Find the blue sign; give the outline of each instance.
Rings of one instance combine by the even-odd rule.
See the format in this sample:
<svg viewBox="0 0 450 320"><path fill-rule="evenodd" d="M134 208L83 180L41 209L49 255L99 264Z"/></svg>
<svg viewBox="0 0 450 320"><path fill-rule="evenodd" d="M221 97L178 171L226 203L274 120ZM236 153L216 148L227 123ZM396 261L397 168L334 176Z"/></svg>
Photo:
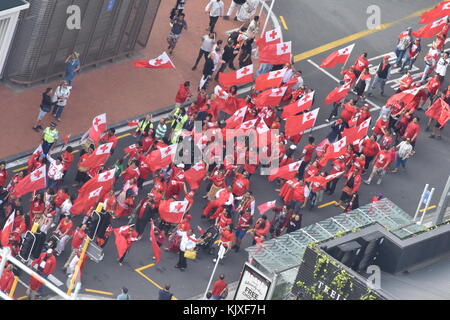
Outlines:
<svg viewBox="0 0 450 320"><path fill-rule="evenodd" d="M116 0L109 0L107 8L107 11L111 11L115 8L114 7Z"/></svg>

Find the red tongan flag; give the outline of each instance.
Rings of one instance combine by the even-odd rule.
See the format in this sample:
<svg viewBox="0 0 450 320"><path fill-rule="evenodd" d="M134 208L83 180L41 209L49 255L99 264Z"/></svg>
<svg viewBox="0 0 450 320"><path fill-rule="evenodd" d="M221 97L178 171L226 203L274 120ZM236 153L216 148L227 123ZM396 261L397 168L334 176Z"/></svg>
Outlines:
<svg viewBox="0 0 450 320"><path fill-rule="evenodd" d="M277 106L280 104L283 97L287 89L286 87L280 87L282 88L271 89L264 91L258 95L255 99L255 104L257 107L270 106Z"/></svg>
<svg viewBox="0 0 450 320"><path fill-rule="evenodd" d="M172 163L176 152L177 150L177 144L174 144L167 147L162 148L152 151L145 159L145 160L149 167L152 172L166 167Z"/></svg>
<svg viewBox="0 0 450 320"><path fill-rule="evenodd" d="M197 190L205 177L207 172L205 163L203 161L198 163L193 166L188 170L185 171L185 179L190 186L191 190Z"/></svg>
<svg viewBox="0 0 450 320"><path fill-rule="evenodd" d="M230 87L234 85L239 85L248 83L253 82L253 65L249 65L242 68L234 72L230 73L219 73L219 83L222 87L226 87L226 88Z"/></svg>
<svg viewBox="0 0 450 320"><path fill-rule="evenodd" d="M272 44L268 45L262 48L259 53L259 57L260 63L266 63L274 65L279 65L291 63L291 41L283 42L284 43Z"/></svg>
<svg viewBox="0 0 450 320"><path fill-rule="evenodd" d="M269 210L275 207L276 205L276 200L272 200L274 201L271 201L264 203L257 207L261 215L262 215Z"/></svg>
<svg viewBox="0 0 450 320"><path fill-rule="evenodd" d="M323 60L321 65L320 66L320 67L325 68L332 68L336 66L338 64L345 63L348 59L355 45L356 44L351 44L351 45L333 52L327 58Z"/></svg>
<svg viewBox="0 0 450 320"><path fill-rule="evenodd" d="M146 61L134 61L134 67L139 68L154 68L158 69L171 68L175 68L175 67L171 60L165 51L161 55L154 59L153 59Z"/></svg>
<svg viewBox="0 0 450 320"><path fill-rule="evenodd" d="M351 83L349 82L341 86L336 88L330 92L327 96L325 100L325 104L331 104L331 103L340 101L346 97L351 87Z"/></svg>
<svg viewBox="0 0 450 320"><path fill-rule="evenodd" d="M450 15L450 1L443 1L437 5L432 9L422 14L419 21L420 24L426 24L432 22L437 19L445 16Z"/></svg>
<svg viewBox="0 0 450 320"><path fill-rule="evenodd" d="M448 17L444 17L424 26L417 31L412 32L412 35L418 38L431 38L435 36L442 31L442 30L447 22Z"/></svg>
<svg viewBox="0 0 450 320"><path fill-rule="evenodd" d="M320 108L316 108L316 109L298 116L288 117L286 121L285 132L287 137L292 137L313 127L316 121L318 114Z"/></svg>
<svg viewBox="0 0 450 320"><path fill-rule="evenodd" d="M299 113L310 109L313 103L313 102L315 91L311 91L303 96L303 97L295 102L284 107L283 108L283 112L281 116L281 118L286 119L287 117L294 116Z"/></svg>
<svg viewBox="0 0 450 320"><path fill-rule="evenodd" d="M168 200L161 200L158 210L159 210L160 218L164 221L170 223L180 223L189 203L188 201L175 201L170 199Z"/></svg>
<svg viewBox="0 0 450 320"><path fill-rule="evenodd" d="M286 68L282 68L284 69L269 72L261 75L256 78L255 82L255 86L254 90L257 91L261 91L270 88L276 88L280 86L283 80L285 74L287 70Z"/></svg>
<svg viewBox="0 0 450 320"><path fill-rule="evenodd" d="M294 178L297 173L302 161L300 160L301 161L294 162L290 164L283 166L282 167L273 169L270 176L269 176L268 180L271 181L275 180L276 178L280 178L286 180L288 180Z"/></svg>
<svg viewBox="0 0 450 320"><path fill-rule="evenodd" d="M275 28L277 29L270 30L265 32L264 36L262 38L258 38L256 39L256 43L258 47L263 47L269 44L276 44L281 42L281 34L282 36L281 28Z"/></svg>
<svg viewBox="0 0 450 320"><path fill-rule="evenodd" d="M15 215L15 211L13 211L9 216L5 224L1 233L1 244L3 248L9 244L10 233L11 234L13 227Z"/></svg>
<svg viewBox="0 0 450 320"><path fill-rule="evenodd" d="M95 151L78 164L78 167L87 168L97 168L105 164L111 154L111 150L114 142L110 142L99 146L95 149Z"/></svg>
<svg viewBox="0 0 450 320"><path fill-rule="evenodd" d="M96 144L99 142L102 135L107 129L106 118L106 113L105 113L95 117L92 122L91 128L89 130L89 138L95 142Z"/></svg>
<svg viewBox="0 0 450 320"><path fill-rule="evenodd" d="M43 166L35 170L19 181L14 188L13 194L18 198L28 193L38 190L45 189L46 187L46 165Z"/></svg>

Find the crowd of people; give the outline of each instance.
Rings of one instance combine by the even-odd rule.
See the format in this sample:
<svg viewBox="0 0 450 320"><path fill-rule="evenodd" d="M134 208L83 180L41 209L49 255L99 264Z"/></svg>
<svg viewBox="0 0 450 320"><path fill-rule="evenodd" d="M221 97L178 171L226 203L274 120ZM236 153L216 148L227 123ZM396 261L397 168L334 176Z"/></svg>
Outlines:
<svg viewBox="0 0 450 320"><path fill-rule="evenodd" d="M168 116L155 122L150 114L133 124L134 141L117 160L112 158L119 143L114 129L105 130L99 140L87 138L80 145L80 157L76 165L72 146L64 146L62 151L51 155L58 139L57 121L44 130L42 145L30 157L27 170L10 177L4 162L0 164L0 226L8 225L7 219L14 215L12 229L6 242L1 244L10 248L13 255L21 258L27 232L43 234L42 246L25 261L45 278L54 272L60 255L70 246L71 253L63 265L68 275L73 275L78 264L82 272L87 257L81 253L84 238L93 236L93 244L103 249L113 233L118 249L117 263L122 264L133 243L142 239L146 228L150 226L155 260L159 260L158 247L179 254L176 268L185 272L189 260L204 251L211 253L222 245L229 256L231 250L238 252L245 237L251 237L254 245L301 228L303 214L319 206L325 192L332 196L341 182L340 196L335 203L347 212L358 207L362 181L369 185L376 176L378 185L386 174L406 170L406 164L414 154L421 129L419 114L427 104L432 105L439 99L450 104L450 90L442 89L449 58L443 51L449 24L436 38L424 59L426 64L422 80L414 82L409 72L422 50L419 39L413 40L410 28L400 35L396 50L397 62L391 66L388 57L379 64L372 83L367 52L360 54L354 63L342 69L342 84L350 84L355 93L335 102L327 122L333 122L325 140L319 141L309 133L286 136L285 119L281 115L284 105L296 103L313 90L293 63L274 65L262 64L256 75L260 76L272 71L282 70L285 76L277 87L286 88L281 103L275 106L262 106L255 102L261 92L254 89L246 98L239 98L237 86L225 87L226 97L210 92L210 83L228 68L233 71L235 57L239 55L239 69L252 64L252 53L259 27L259 16L253 16L237 31L221 41L213 31L218 17L225 15L222 0L211 0L205 10L210 16L209 32L201 38L201 47L192 68L196 69L201 59L205 57L204 78L197 89L192 89L190 80L181 84L175 96L175 106ZM250 147L250 139L234 141L234 153L220 159L218 149L225 149L226 139L221 142L205 139L196 140L192 134L196 122L200 122L202 132L235 129L250 121L255 129L262 125L270 130L271 142L275 141L279 152L274 152L270 143ZM267 163L262 161L261 154L280 165L268 177L279 199L265 211L257 208L258 194L252 193L252 180ZM41 119L53 106L55 118L60 120L62 110L70 93L67 89L80 66L76 64L68 72L69 76L53 95L51 87L44 92L40 115L34 128L39 132ZM382 108L378 117L372 113L365 100L379 86L383 96L385 84L394 67L405 73L399 89ZM197 162L190 161L163 163L163 155L172 146L186 145L186 141L194 148L209 152L207 157ZM15 188L23 179L43 166L47 167L45 188L33 191L28 206L25 202L26 196L16 196ZM183 12L185 1L179 0L171 14L172 29L168 39L171 54L182 30L188 29ZM92 196L97 201L89 202L79 211L81 195L91 183L112 171L115 181ZM344 150L337 157L330 157L331 149L352 129L370 123L367 134L343 146ZM108 156L100 165L85 165L91 157L105 144L112 144ZM0 290L7 293L11 288L13 267L9 264L0 280ZM209 295L216 300L225 297L226 283L222 274ZM429 138L440 138L444 125L431 117L426 130L434 129ZM29 297L44 294L41 282L31 277ZM225 19L250 1L233 0ZM236 160L239 156L248 159L258 154L256 163L239 164ZM419 89L406 103L400 94L413 88ZM67 173L74 165L77 171L74 185L67 178ZM200 227L191 225L192 215L199 215L203 220ZM160 294L161 300L172 296L169 284ZM163 206L170 213L179 214L175 222L162 213ZM102 215L102 224L96 229L95 210ZM192 212L193 203L202 203L203 212ZM277 174L287 167L294 169L287 176ZM126 287L119 299L130 299ZM301 140L308 140L300 151ZM172 154L183 155L183 148ZM74 54L67 62L77 58ZM183 209L176 208L186 203Z"/></svg>

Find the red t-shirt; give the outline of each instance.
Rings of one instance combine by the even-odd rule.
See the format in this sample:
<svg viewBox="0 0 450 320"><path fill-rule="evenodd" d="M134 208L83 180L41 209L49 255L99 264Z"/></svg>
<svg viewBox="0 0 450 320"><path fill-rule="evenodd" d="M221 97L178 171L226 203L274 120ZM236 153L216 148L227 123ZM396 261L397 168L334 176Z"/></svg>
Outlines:
<svg viewBox="0 0 450 320"><path fill-rule="evenodd" d="M390 154L388 150L382 150L384 151L379 152L376 159L375 164L374 164L376 168L383 168L386 164L390 162Z"/></svg>
<svg viewBox="0 0 450 320"><path fill-rule="evenodd" d="M239 197L243 195L249 188L250 183L248 179L243 176L242 174L238 173L237 173L235 178L233 182L232 189L233 194Z"/></svg>
<svg viewBox="0 0 450 320"><path fill-rule="evenodd" d="M85 236L86 236L85 232L80 229L76 230L73 236L72 244L72 248L75 249L79 249L83 241ZM80 237L81 235L81 239Z"/></svg>
<svg viewBox="0 0 450 320"><path fill-rule="evenodd" d="M350 121L357 111L356 107L355 107L349 104L351 103L346 103L341 113L340 118L345 122L346 122Z"/></svg>
<svg viewBox="0 0 450 320"><path fill-rule="evenodd" d="M360 56L361 57L358 57L353 66L353 69L361 72L363 70L367 68L369 64L368 60L367 59Z"/></svg>
<svg viewBox="0 0 450 320"><path fill-rule="evenodd" d="M313 153L316 147L317 146L313 144L309 144L305 146L303 152L304 156L303 157L303 161L307 162L311 161Z"/></svg>
<svg viewBox="0 0 450 320"><path fill-rule="evenodd" d="M223 291L227 286L227 282L223 280L219 280L215 282L212 289L212 296L218 297L219 295L220 297Z"/></svg>
<svg viewBox="0 0 450 320"><path fill-rule="evenodd" d="M402 85L398 88L402 91L409 89L413 81L413 78L411 76L407 76L400 80L406 85Z"/></svg>
<svg viewBox="0 0 450 320"><path fill-rule="evenodd" d="M380 150L378 143L369 139L365 139L363 143L363 154L367 157L371 157L376 155Z"/></svg>
<svg viewBox="0 0 450 320"><path fill-rule="evenodd" d="M383 134L382 129L383 127L386 131L388 127L388 121L383 121L383 119L378 119L374 128L373 131L376 135L381 135Z"/></svg>
<svg viewBox="0 0 450 320"><path fill-rule="evenodd" d="M428 81L427 86L427 88L430 93L434 95L436 94L440 87L441 83L440 81L433 78L432 78Z"/></svg>
<svg viewBox="0 0 450 320"><path fill-rule="evenodd" d="M72 153L66 151L61 155L63 162L63 171L67 171L70 167L74 159L74 157Z"/></svg>
<svg viewBox="0 0 450 320"><path fill-rule="evenodd" d="M6 170L2 170L1 172L0 170L0 186L4 186L6 183L8 176L8 174Z"/></svg>
<svg viewBox="0 0 450 320"><path fill-rule="evenodd" d="M414 122L410 122L407 127L405 131L404 138L410 138L412 142L416 140L418 138L413 139L414 135L419 134L420 132L420 125L417 123L416 125Z"/></svg>
<svg viewBox="0 0 450 320"><path fill-rule="evenodd" d="M185 84L180 84L179 89L176 95L176 99L175 99L177 103L184 103L187 99L189 95L189 90L183 85Z"/></svg>

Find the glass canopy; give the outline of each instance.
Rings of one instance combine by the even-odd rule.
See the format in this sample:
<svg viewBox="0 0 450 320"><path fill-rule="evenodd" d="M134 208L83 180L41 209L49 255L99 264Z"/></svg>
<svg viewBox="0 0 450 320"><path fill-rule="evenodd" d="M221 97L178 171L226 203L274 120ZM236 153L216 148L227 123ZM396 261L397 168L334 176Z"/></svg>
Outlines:
<svg viewBox="0 0 450 320"><path fill-rule="evenodd" d="M386 198L379 201L361 207L353 211L335 216L300 229L296 231L248 248L246 249L254 263L264 268L268 272L273 275L294 267L299 265L306 247L313 242L322 242L331 239L337 235L341 235L372 224L378 223L401 239L411 236L413 234L424 231L426 228L415 223L410 216L391 201Z"/></svg>

